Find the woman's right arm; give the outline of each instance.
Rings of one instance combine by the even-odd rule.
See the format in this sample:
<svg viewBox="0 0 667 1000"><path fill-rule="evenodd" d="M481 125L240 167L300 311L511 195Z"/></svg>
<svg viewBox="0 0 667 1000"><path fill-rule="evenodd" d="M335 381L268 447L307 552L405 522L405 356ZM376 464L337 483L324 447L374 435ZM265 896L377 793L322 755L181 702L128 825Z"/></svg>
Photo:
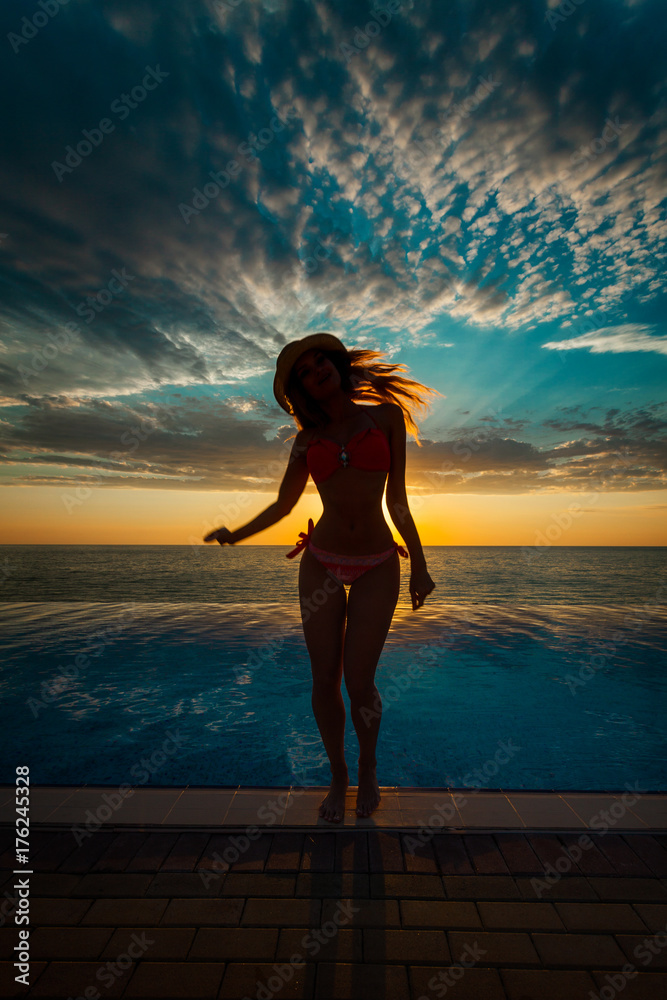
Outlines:
<svg viewBox="0 0 667 1000"><path fill-rule="evenodd" d="M305 457L307 432L299 430L294 441L284 476L279 489L277 500L251 521L234 531L222 527L210 533L204 538L204 542L217 541L221 544L233 544L268 528L286 516L293 508L305 489L309 473Z"/></svg>

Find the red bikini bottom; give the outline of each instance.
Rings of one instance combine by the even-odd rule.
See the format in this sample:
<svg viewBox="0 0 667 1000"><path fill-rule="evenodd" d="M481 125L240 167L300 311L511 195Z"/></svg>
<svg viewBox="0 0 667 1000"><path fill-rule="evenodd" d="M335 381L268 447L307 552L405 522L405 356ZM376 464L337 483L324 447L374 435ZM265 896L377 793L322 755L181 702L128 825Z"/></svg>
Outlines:
<svg viewBox="0 0 667 1000"><path fill-rule="evenodd" d="M359 556L343 555L329 552L314 545L310 539L313 528L313 520L309 519L307 533L300 532L299 540L294 550L287 554L285 558L293 558L307 546L317 560L342 584L351 584L371 568L382 563L396 551L402 556L408 558L408 553L405 548L394 541L390 548L380 553Z"/></svg>

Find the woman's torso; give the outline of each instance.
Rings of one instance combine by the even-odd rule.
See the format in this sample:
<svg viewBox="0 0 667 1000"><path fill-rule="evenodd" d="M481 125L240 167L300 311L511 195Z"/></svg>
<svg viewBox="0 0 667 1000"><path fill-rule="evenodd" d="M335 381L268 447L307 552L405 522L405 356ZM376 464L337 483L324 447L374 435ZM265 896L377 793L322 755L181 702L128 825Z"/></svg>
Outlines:
<svg viewBox="0 0 667 1000"><path fill-rule="evenodd" d="M314 545L342 555L364 555L386 550L392 545L393 535L383 515L382 500L388 471L354 467L355 456L351 448L348 466L339 465L324 479L316 484L324 509L313 530L311 538ZM356 405L360 412L357 420L320 429L308 429L306 441L308 447L322 437L335 440L338 446L358 443L361 448L368 449L371 436L358 433L368 428L374 432L373 437L378 438L377 429L384 435L388 445L390 431L381 405L369 407ZM372 418L368 418L368 411L372 411Z"/></svg>

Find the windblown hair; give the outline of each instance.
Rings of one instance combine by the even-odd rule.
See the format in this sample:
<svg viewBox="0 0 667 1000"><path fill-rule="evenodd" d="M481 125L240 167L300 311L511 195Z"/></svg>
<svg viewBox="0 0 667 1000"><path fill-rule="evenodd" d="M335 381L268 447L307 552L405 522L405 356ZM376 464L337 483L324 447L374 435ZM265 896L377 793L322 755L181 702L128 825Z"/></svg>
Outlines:
<svg viewBox="0 0 667 1000"><path fill-rule="evenodd" d="M387 356L381 352L367 349L350 349L345 353L323 349L321 353L331 360L340 373L342 390L348 393L355 402L366 400L380 403L389 402L398 404L403 412L408 432L414 436L417 445L422 447L418 437L418 426L412 414L416 408L428 408L428 395L443 395L436 390L399 374L408 370L404 364L389 364L381 360ZM284 391L299 429L324 425L330 421L329 415L302 387L294 366L287 380Z"/></svg>

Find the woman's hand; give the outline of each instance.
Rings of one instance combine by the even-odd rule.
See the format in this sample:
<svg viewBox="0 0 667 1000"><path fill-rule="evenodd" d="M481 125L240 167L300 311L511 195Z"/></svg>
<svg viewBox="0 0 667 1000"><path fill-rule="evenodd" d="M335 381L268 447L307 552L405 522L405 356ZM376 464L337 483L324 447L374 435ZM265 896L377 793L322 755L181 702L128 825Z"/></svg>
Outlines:
<svg viewBox="0 0 667 1000"><path fill-rule="evenodd" d="M232 533L226 527L222 527L215 530L204 537L204 541L207 542L218 541L220 545L229 544L233 544L233 538Z"/></svg>
<svg viewBox="0 0 667 1000"><path fill-rule="evenodd" d="M411 573L410 582L410 592L413 608L415 610L422 606L427 595L435 589L435 585L427 571L426 566L419 569L413 569Z"/></svg>

